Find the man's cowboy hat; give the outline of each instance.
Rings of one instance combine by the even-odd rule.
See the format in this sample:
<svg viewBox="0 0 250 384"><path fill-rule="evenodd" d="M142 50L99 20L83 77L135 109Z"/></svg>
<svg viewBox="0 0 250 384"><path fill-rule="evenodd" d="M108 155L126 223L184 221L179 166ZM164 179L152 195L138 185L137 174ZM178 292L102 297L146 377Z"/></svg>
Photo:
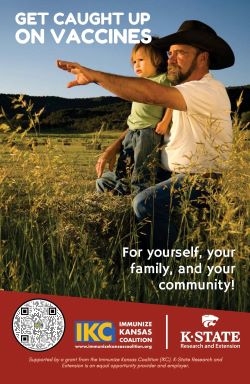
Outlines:
<svg viewBox="0 0 250 384"><path fill-rule="evenodd" d="M170 46L176 44L185 44L193 46L209 52L210 56L210 62L209 69L221 69L229 67L233 65L235 60L234 54L232 50L228 44L220 37L216 33L212 28L202 22L195 20L188 20L183 22L176 33L161 38L153 43L154 46L160 49L169 50Z"/></svg>

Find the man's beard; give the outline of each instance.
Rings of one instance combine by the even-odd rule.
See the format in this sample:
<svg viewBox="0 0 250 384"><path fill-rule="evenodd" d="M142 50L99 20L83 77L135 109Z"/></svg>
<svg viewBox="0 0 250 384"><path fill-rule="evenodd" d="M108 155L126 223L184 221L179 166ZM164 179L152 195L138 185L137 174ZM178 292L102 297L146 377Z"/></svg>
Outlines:
<svg viewBox="0 0 250 384"><path fill-rule="evenodd" d="M182 83L186 81L196 68L197 56L193 59L189 69L184 73L182 73L180 67L177 65L168 65L168 73L167 75L168 79L171 83L171 85L177 85ZM170 71L173 70L173 72Z"/></svg>

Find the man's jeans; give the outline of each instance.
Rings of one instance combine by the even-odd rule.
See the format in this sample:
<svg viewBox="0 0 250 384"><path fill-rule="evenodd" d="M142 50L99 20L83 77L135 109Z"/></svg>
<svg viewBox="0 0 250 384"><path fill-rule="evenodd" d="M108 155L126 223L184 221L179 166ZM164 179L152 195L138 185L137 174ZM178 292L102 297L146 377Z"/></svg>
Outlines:
<svg viewBox="0 0 250 384"><path fill-rule="evenodd" d="M122 150L118 160L118 164L116 172L107 172L103 174L103 176L96 181L96 187L98 192L112 191L115 193L122 195L132 192L132 193L136 194L153 184L156 181L154 180L157 166L159 162L160 158L159 144L160 144L162 136L158 135L152 127L148 128L133 130L129 130L122 143ZM131 175L128 175L129 169L131 170Z"/></svg>
<svg viewBox="0 0 250 384"><path fill-rule="evenodd" d="M144 248L163 249L171 249L178 235L178 224L176 220L176 212L180 206L182 201L190 201L194 206L201 207L202 196L206 198L207 194L206 187L207 187L208 179L202 179L195 183L191 176L191 178L184 174L177 174L162 182L143 191L136 195L133 201L133 208L139 223L144 221L151 223L145 225L142 229L143 234L141 237L141 242Z"/></svg>

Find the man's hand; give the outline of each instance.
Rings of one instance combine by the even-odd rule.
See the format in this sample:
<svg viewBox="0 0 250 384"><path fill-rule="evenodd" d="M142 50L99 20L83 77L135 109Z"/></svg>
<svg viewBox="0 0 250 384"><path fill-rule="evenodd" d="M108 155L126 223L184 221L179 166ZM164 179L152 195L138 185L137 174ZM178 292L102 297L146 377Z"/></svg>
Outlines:
<svg viewBox="0 0 250 384"><path fill-rule="evenodd" d="M107 163L109 164L109 170L112 171L113 171L116 160L116 154L115 150L112 150L108 148L105 152L103 152L101 156L98 159L96 166L96 170L97 176L98 178L102 176L104 170Z"/></svg>
<svg viewBox="0 0 250 384"><path fill-rule="evenodd" d="M113 171L116 160L116 156L120 151L122 146L122 142L126 136L127 130L120 135L118 139L107 148L106 149L101 155L98 159L96 166L96 170L97 176L98 178L102 176L104 170L107 163L109 166L109 171Z"/></svg>
<svg viewBox="0 0 250 384"><path fill-rule="evenodd" d="M69 88L80 85L86 85L90 83L94 82L93 73L95 72L85 67L82 67L80 64L76 63L59 60L57 60L57 66L61 69L65 70L75 75L76 75L76 79L68 83L67 86Z"/></svg>

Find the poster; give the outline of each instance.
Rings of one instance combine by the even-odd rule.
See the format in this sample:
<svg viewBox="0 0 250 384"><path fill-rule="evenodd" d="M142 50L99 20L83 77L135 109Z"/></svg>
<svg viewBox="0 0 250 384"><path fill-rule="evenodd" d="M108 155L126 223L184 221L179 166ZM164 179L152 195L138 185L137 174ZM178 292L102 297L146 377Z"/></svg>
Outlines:
<svg viewBox="0 0 250 384"><path fill-rule="evenodd" d="M0 351L2 375L12 383L24 376L26 383L58 380L63 383L73 379L112 382L123 379L147 383L167 377L177 383L190 380L208 382L221 379L234 382L247 372L249 306L248 175L247 125L249 98L248 43L249 29L248 16L249 4L243 0L237 4L229 0L226 8L222 3L211 0L205 3L180 1L178 5L164 2L134 1L123 4L112 1L25 1L13 1L2 5L1 20L1 140L1 222ZM152 35L161 37L175 32L184 20L201 20L215 29L232 46L236 59L234 66L211 73L229 89L234 111L235 142L230 166L223 180L222 190L215 195L209 211L187 211L179 222L180 234L172 253L163 255L164 262L156 250L149 258L154 259L153 266L137 263L141 254L136 245L135 221L129 198L94 193L95 163L102 150L124 129L130 104L117 99L96 84L68 89L67 84L73 76L56 68L56 59L74 61L98 70L134 77L130 62L131 48L141 39Z"/></svg>

